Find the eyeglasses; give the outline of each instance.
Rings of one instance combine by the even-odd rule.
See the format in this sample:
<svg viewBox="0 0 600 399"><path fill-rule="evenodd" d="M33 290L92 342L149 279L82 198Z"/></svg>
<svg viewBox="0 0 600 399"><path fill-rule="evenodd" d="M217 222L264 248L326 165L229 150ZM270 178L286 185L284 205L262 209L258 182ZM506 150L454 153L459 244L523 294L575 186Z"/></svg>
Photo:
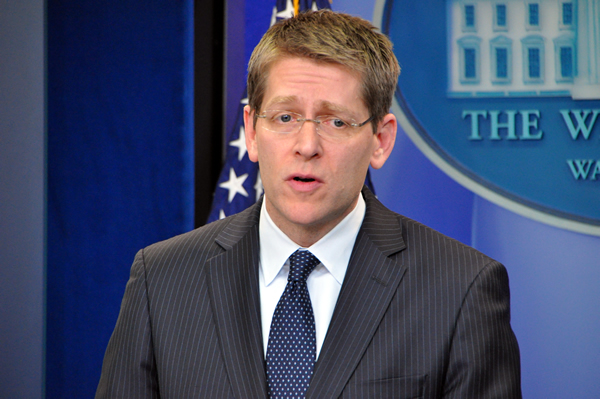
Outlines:
<svg viewBox="0 0 600 399"><path fill-rule="evenodd" d="M357 129L363 126L372 120L373 116L361 123L357 123L351 119L345 119L332 115L327 115L319 116L313 119L305 118L300 114L283 110L266 110L261 114L256 114L257 118L265 119L264 129L277 133L284 134L291 134L299 132L305 122L308 121L315 123L318 134L323 137L334 139L343 139L351 137Z"/></svg>

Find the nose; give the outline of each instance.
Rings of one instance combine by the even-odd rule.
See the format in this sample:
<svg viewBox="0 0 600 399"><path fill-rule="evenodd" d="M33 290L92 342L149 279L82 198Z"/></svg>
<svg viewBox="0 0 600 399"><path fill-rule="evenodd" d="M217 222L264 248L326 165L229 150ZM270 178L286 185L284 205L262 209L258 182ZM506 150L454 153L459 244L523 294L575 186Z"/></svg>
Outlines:
<svg viewBox="0 0 600 399"><path fill-rule="evenodd" d="M311 119L304 119L303 123L296 137L297 142L295 147L296 153L307 159L311 159L321 154L322 150L320 136L318 133L319 125L318 121Z"/></svg>

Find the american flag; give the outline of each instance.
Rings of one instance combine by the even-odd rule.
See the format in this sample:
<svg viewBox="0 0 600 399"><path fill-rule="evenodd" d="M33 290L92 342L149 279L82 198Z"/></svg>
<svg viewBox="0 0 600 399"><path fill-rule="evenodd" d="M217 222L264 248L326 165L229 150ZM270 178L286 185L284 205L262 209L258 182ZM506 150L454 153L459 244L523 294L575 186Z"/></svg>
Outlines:
<svg viewBox="0 0 600 399"><path fill-rule="evenodd" d="M242 211L256 202L264 192L257 164L249 160L245 143L245 133L243 119L243 107L248 104L247 93L240 102L237 112L237 117L234 129L227 134L227 144L226 159L215 190L211 211L209 216L208 223ZM330 0L276 0L271 19L271 25L282 19L290 18L297 12L308 10L331 9ZM368 173L365 184L373 191L373 186Z"/></svg>

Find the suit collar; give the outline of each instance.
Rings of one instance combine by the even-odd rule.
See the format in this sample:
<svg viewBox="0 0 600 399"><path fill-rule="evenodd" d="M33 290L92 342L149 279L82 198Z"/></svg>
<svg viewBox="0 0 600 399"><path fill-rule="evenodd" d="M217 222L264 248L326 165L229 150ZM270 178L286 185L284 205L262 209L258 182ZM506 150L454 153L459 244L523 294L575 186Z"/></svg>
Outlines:
<svg viewBox="0 0 600 399"><path fill-rule="evenodd" d="M238 243L241 238L245 236L248 232L250 230L256 226L258 226L261 206L263 201L263 196L256 203L245 210L227 219L228 223L214 241L225 250L229 250Z"/></svg>
<svg viewBox="0 0 600 399"><path fill-rule="evenodd" d="M363 224L361 228L372 240L375 245L387 256L406 248L403 237L402 226L398 221L398 216L385 207L365 185L362 192L367 208ZM260 211L263 200L263 196L254 205L230 218L230 221L216 239L216 242L226 250L231 249L247 232L250 228L259 223Z"/></svg>
<svg viewBox="0 0 600 399"><path fill-rule="evenodd" d="M402 264L397 263L393 255L406 248L399 216L384 207L365 186L363 193L367 206L364 222L358 235L348 269L318 362L315 367L315 371L306 397L339 397L344 387L352 375L373 337L389 305L406 270Z"/></svg>
<svg viewBox="0 0 600 399"><path fill-rule="evenodd" d="M262 340L258 275L259 250L258 239L258 220L261 202L228 219L225 227L216 239L216 243L226 250L208 261L208 288L223 358L232 389L235 397L266 398L267 388L262 345Z"/></svg>
<svg viewBox="0 0 600 399"><path fill-rule="evenodd" d="M406 248L399 217L381 204L365 186L363 192L367 207L364 220L356 240L342 288L307 396L338 397L358 364L374 334L405 272L405 266L396 263L394 255ZM267 393L262 342L258 273L259 250L258 229L261 201L230 219L215 241L226 251L209 260L209 290L226 368L236 397L266 397Z"/></svg>
<svg viewBox="0 0 600 399"><path fill-rule="evenodd" d="M364 197L367 205L365 217L361 228L383 255L390 256L406 248L406 244L403 235L403 227L399 220L399 216L388 209L381 203L369 189L365 186L362 191Z"/></svg>

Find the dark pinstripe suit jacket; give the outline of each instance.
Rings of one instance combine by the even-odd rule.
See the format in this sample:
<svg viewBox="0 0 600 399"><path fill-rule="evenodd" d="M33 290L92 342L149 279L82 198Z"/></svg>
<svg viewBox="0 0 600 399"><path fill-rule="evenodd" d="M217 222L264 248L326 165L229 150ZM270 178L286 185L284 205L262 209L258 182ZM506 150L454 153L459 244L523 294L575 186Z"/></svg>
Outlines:
<svg viewBox="0 0 600 399"><path fill-rule="evenodd" d="M508 276L503 266L479 252L385 208L369 191L365 189L366 215L357 239L331 323L306 397L314 398L520 398L520 365L518 345L510 326ZM258 224L260 208L258 204L241 213L147 248L136 255L123 300L120 315L106 352L96 398L266 398L267 388L261 333L257 267L259 256Z"/></svg>

